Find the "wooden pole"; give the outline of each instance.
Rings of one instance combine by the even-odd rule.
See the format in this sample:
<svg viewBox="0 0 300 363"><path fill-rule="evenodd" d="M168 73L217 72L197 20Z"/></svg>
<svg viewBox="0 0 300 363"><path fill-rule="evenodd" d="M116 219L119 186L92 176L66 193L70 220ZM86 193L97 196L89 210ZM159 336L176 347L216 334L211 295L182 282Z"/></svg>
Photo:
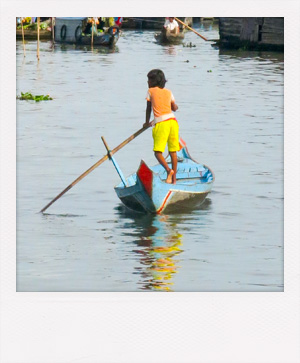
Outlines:
<svg viewBox="0 0 300 363"><path fill-rule="evenodd" d="M94 18L92 18L92 22L91 31L92 32L91 37L91 47L93 47L93 42L94 38L93 40L94 36Z"/></svg>
<svg viewBox="0 0 300 363"><path fill-rule="evenodd" d="M54 42L55 37L54 28L54 17L51 18L51 22L52 36L52 41Z"/></svg>
<svg viewBox="0 0 300 363"><path fill-rule="evenodd" d="M107 151L108 156L111 160L114 166L122 181L124 186L126 187L127 185L126 179L121 170L115 159L111 154L111 152L106 142L106 141L103 136L101 138Z"/></svg>
<svg viewBox="0 0 300 363"><path fill-rule="evenodd" d="M175 17L175 21L176 20L183 25L188 29L192 31L206 41L209 39L207 39L199 33L187 25L179 19Z"/></svg>
<svg viewBox="0 0 300 363"><path fill-rule="evenodd" d="M37 57L39 62L40 57L39 52L39 46L40 30L40 17L37 17Z"/></svg>
<svg viewBox="0 0 300 363"><path fill-rule="evenodd" d="M24 34L23 20L21 17L21 21L22 35L23 45L24 53L24 57L26 57L25 41Z"/></svg>
<svg viewBox="0 0 300 363"><path fill-rule="evenodd" d="M92 171L95 169L106 160L110 157L107 153L106 155L99 160L86 171L82 174L67 187L49 203L39 212L43 212L49 207L64 194L69 190ZM112 155L118 151L127 144L147 129L149 126L148 127L144 127L139 130L132 135L120 144L117 147L110 151L110 155Z"/></svg>

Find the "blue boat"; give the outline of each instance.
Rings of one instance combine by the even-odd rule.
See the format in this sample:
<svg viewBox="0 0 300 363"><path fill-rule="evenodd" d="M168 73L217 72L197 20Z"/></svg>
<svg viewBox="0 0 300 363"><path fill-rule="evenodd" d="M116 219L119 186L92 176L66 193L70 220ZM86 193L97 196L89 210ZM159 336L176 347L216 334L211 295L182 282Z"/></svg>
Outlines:
<svg viewBox="0 0 300 363"><path fill-rule="evenodd" d="M142 160L137 172L125 178L114 157L108 155L115 167L122 181L114 188L117 195L124 205L130 209L138 212L147 213L166 214L180 212L185 209L189 209L195 206L201 205L212 188L215 179L213 171L207 166L199 163L192 159L188 151L186 145L177 153L178 159L178 164L176 178L176 184L170 184L166 183L167 174L164 168L159 164L150 167ZM168 155L167 163L171 165L171 160ZM105 145L107 149L109 155L109 148Z"/></svg>

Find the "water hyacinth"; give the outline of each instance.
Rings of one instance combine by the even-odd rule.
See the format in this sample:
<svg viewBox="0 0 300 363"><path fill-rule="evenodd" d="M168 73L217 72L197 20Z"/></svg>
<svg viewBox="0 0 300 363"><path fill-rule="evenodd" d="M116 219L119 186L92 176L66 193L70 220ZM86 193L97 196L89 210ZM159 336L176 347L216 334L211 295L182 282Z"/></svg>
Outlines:
<svg viewBox="0 0 300 363"><path fill-rule="evenodd" d="M48 95L33 95L29 92L23 93L21 91L21 96L17 96L17 99L24 100L32 100L37 102L42 101L54 100L53 99L53 98Z"/></svg>

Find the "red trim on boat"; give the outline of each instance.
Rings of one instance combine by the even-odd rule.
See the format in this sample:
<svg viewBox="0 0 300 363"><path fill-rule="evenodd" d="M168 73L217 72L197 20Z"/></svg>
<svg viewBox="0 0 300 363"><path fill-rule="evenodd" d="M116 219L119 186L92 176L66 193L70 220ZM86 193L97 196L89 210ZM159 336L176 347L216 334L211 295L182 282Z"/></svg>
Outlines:
<svg viewBox="0 0 300 363"><path fill-rule="evenodd" d="M159 213L163 210L168 199L172 192L171 189L167 194L167 195L164 200L162 205L161 206L157 211L157 213Z"/></svg>
<svg viewBox="0 0 300 363"><path fill-rule="evenodd" d="M185 147L186 147L186 142L180 137L179 141L180 149L180 150Z"/></svg>
<svg viewBox="0 0 300 363"><path fill-rule="evenodd" d="M152 172L143 160L142 159L140 166L138 170L137 175L142 183L146 191L151 198L152 195L152 184L153 176Z"/></svg>

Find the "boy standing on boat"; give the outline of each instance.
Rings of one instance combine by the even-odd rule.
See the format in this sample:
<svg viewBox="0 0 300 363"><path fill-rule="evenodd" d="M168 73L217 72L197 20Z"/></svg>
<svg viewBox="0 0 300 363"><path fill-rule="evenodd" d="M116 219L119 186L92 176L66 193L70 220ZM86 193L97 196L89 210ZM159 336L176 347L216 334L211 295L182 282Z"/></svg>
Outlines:
<svg viewBox="0 0 300 363"><path fill-rule="evenodd" d="M178 23L175 19L174 17L168 17L165 22L164 27L166 30L166 31L174 34L178 34L179 32L179 27Z"/></svg>
<svg viewBox="0 0 300 363"><path fill-rule="evenodd" d="M166 81L164 73L159 69L153 69L147 74L149 87L146 98L147 102L146 115L146 122L144 123L144 127L149 127L151 113L152 109L154 114L154 119L153 123L154 127L152 133L154 144L153 150L156 158L165 169L167 173L167 177L166 182L169 183L176 184L177 160L177 153L180 149L179 142L179 127L176 119L172 111L176 111L178 107L175 102L174 96L170 90L164 88ZM172 166L172 170L168 165L163 155L166 145L168 143L168 150L171 158Z"/></svg>

